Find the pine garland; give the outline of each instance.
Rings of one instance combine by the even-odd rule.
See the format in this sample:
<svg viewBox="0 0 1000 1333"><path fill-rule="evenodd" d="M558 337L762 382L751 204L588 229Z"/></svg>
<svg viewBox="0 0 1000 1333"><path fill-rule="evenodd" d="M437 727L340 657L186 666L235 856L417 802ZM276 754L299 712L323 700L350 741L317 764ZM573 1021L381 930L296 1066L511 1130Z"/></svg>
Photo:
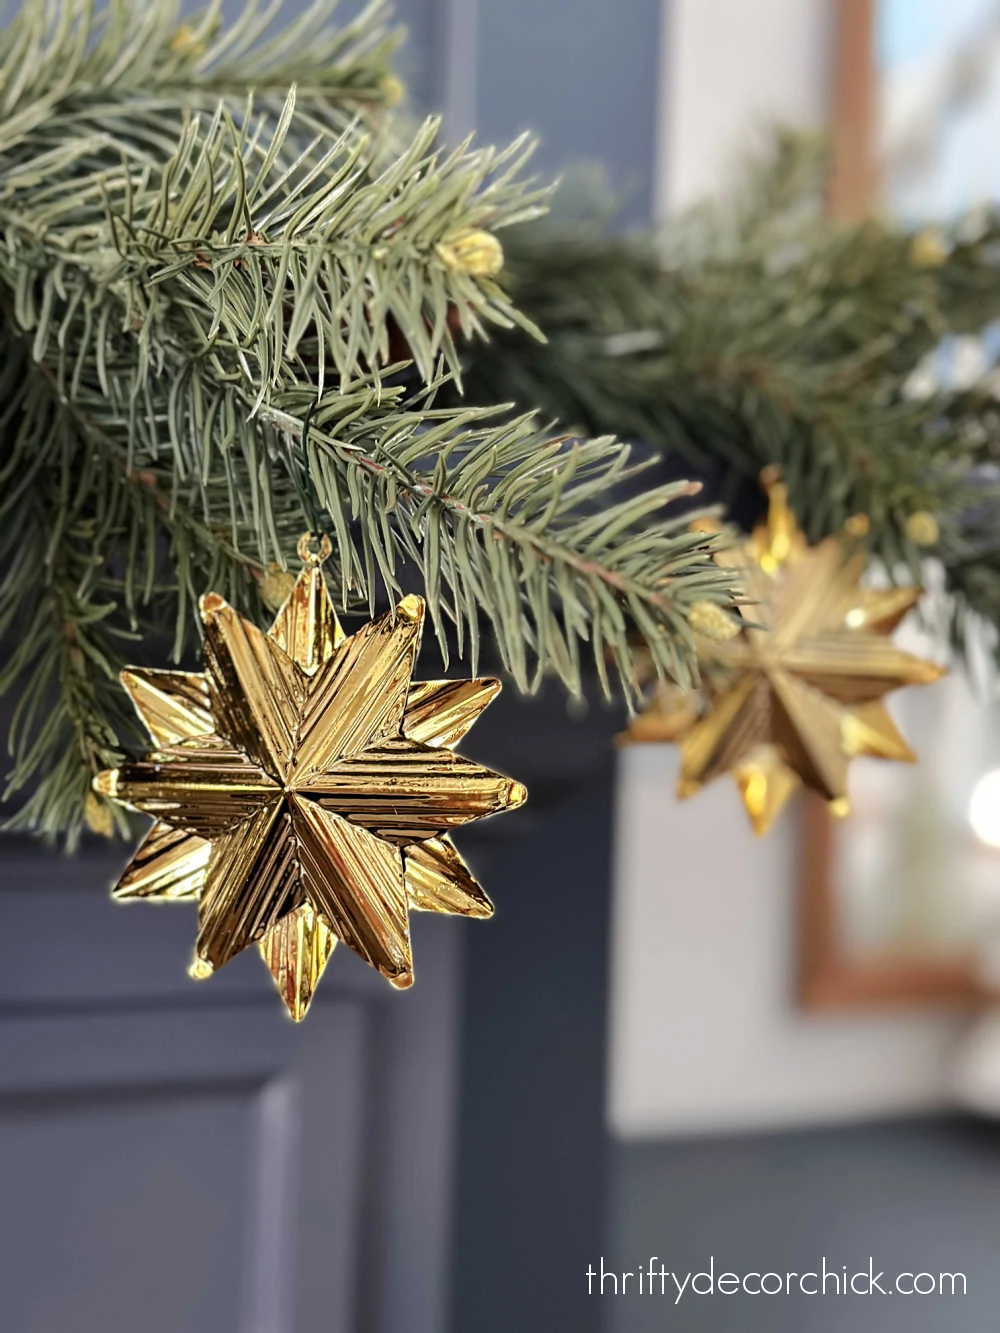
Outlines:
<svg viewBox="0 0 1000 1333"><path fill-rule="evenodd" d="M588 672L632 695L643 637L658 673L688 684L695 673L694 627L739 596L711 557L717 538L689 530L691 483L650 486L620 436L650 445L699 477L734 514L763 466L780 465L802 526L814 541L866 513L872 553L897 578L917 578L928 555L943 565L959 647L972 620L1000 629L999 417L993 371L968 386L929 373L944 338L982 332L999 312L1000 216L987 209L948 232L909 233L880 219L835 224L823 212L824 153L787 134L723 209L700 210L657 236L624 237L539 221L549 194L524 174L531 147L441 149L436 120L414 126L390 109L400 93L389 62L397 41L381 2L340 27L327 0L285 27L275 6L223 28L220 3L183 25L175 0L114 0L97 12L87 0L28 0L0 37L0 630L6 646L0 689L14 698L8 796L19 796L13 826L73 840L84 819L104 827L88 783L135 739L116 671L146 643L179 658L191 647L197 594L211 585L262 619L262 597L306 528L327 530L335 544L334 577L343 607L366 607L419 579L440 641L475 659L485 633L518 686L532 689L550 672L578 693ZM534 409L580 433L553 436Z"/></svg>
<svg viewBox="0 0 1000 1333"><path fill-rule="evenodd" d="M642 488L627 448L611 438L555 438L532 417L445 400L460 383L462 350L491 330L539 338L532 320L507 297L497 232L540 215L547 197L523 172L530 147L441 149L435 120L407 131L386 110L399 93L387 61L396 42L379 2L339 29L326 0L285 28L275 5L223 29L219 2L185 25L171 0L28 0L0 37L0 570L0 631L7 646L0 687L15 698L8 795L23 794L12 826L73 840L84 819L105 824L89 793L92 774L115 764L132 731L116 672L142 641L187 650L197 594L210 586L260 616L260 584L288 560L304 527L331 534L341 603L371 605L416 571L443 645L448 631L473 658L486 626L506 668L523 689L552 672L577 693L588 661L609 690L615 676L628 693L636 677L635 625L646 635L657 670L687 682L695 669L690 607L732 601L731 578L712 563L713 538L690 532L674 501L691 497L690 483Z"/></svg>
<svg viewBox="0 0 1000 1333"><path fill-rule="evenodd" d="M996 371L990 366L971 386L931 372L950 335L979 335L1000 313L1000 214L987 208L946 232L930 229L914 234L875 217L850 225L829 220L823 203L827 158L822 144L785 132L723 205L696 210L653 236L614 236L589 223L524 227L507 240L509 288L522 309L547 332L541 349L512 331L470 351L465 383L473 398L537 404L576 429L597 433L610 429L648 444L704 477L726 508L742 509L762 467L779 464L801 524L813 541L838 531L853 514L868 515L872 554L898 578L919 580L924 558L940 560L953 601L955 638L961 647L971 618L989 626L995 645L1000 624L1000 415Z"/></svg>

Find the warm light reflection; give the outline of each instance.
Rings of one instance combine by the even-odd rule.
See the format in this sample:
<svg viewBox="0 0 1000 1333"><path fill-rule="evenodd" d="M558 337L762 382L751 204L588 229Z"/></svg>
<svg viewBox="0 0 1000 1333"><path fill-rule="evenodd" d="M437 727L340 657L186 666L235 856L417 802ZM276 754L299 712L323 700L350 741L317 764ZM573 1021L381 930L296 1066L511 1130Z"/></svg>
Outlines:
<svg viewBox="0 0 1000 1333"><path fill-rule="evenodd" d="M969 821L974 832L981 841L991 847L1000 848L1000 769L994 769L983 775L977 783L972 793L969 808Z"/></svg>

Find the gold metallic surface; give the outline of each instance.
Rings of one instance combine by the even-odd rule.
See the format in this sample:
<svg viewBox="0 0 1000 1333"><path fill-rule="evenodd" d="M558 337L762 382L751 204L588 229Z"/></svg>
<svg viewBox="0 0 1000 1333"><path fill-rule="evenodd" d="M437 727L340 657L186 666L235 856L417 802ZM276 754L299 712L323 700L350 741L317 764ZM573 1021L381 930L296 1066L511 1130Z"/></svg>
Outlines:
<svg viewBox="0 0 1000 1333"><path fill-rule="evenodd" d="M332 544L328 535L322 534L319 539L319 548L316 552L312 549L315 538L314 534L308 532L301 535L297 544L297 553L304 566L320 567L332 552Z"/></svg>
<svg viewBox="0 0 1000 1333"><path fill-rule="evenodd" d="M87 828L95 834L108 838L112 838L115 832L113 812L106 800L101 798L94 790L87 792L84 809L84 821Z"/></svg>
<svg viewBox="0 0 1000 1333"><path fill-rule="evenodd" d="M760 835L766 831L789 797L801 785L798 775L784 763L775 746L762 745L755 748L733 768L733 775L755 832Z"/></svg>
<svg viewBox="0 0 1000 1333"><path fill-rule="evenodd" d="M281 789L279 783L238 749L218 736L205 736L160 748L142 759L124 763L120 768L103 772L93 780L96 792L206 838L222 833L276 799Z"/></svg>
<svg viewBox="0 0 1000 1333"><path fill-rule="evenodd" d="M492 677L468 680L447 680L413 683L408 694L402 729L405 737L426 745L452 747L462 739L484 710L500 692L500 682Z"/></svg>
<svg viewBox="0 0 1000 1333"><path fill-rule="evenodd" d="M204 839L158 820L151 827L113 890L115 900L148 899L158 901L196 901L202 889L209 861L210 843Z"/></svg>
<svg viewBox="0 0 1000 1333"><path fill-rule="evenodd" d="M658 711L656 701L630 726L629 739L680 738L681 762L678 795L688 797L724 772L733 774L756 832L764 833L800 782L822 794L837 813L846 813L848 760L862 754L907 761L915 758L880 701L889 691L907 685L931 683L942 675L941 669L894 646L889 636L920 596L919 588L870 589L859 586L867 564L865 553L833 537L808 548L789 508L784 487L772 480L768 519L748 539L741 556L750 622L730 641L698 639L704 679L699 714L690 722L676 708L659 728L649 718Z"/></svg>
<svg viewBox="0 0 1000 1333"><path fill-rule="evenodd" d="M699 716L697 696L694 690L684 688L665 682L657 682L643 709L631 717L625 730L617 735L614 742L618 745L671 743L677 741L688 732Z"/></svg>
<svg viewBox="0 0 1000 1333"><path fill-rule="evenodd" d="M158 745L174 743L212 733L213 726L207 683L202 674L149 669L131 668L121 672L121 682L131 699L153 742Z"/></svg>
<svg viewBox="0 0 1000 1333"><path fill-rule="evenodd" d="M842 723L842 740L845 751L850 757L865 755L907 762L916 762L916 756L907 743L883 705L878 701L858 707L843 716Z"/></svg>
<svg viewBox="0 0 1000 1333"><path fill-rule="evenodd" d="M336 937L324 920L308 902L284 916L264 937L259 944L260 953L274 980L280 995L294 1021L301 1021L306 1015L317 985L336 943Z"/></svg>
<svg viewBox="0 0 1000 1333"><path fill-rule="evenodd" d="M408 915L410 908L486 917L493 907L446 835L449 829L524 802L522 785L451 751L499 690L496 680L411 682L425 610L421 599L409 595L391 612L346 637L335 615L319 566L326 552L300 551L307 563L267 634L243 619L216 593L202 597L206 673L131 671L122 677L156 748L149 755L98 776L94 789L157 818L113 892L119 900L197 901L199 925L192 976L205 977L255 943L293 1019L303 1018L334 944L339 938L400 989L413 983Z"/></svg>
<svg viewBox="0 0 1000 1333"><path fill-rule="evenodd" d="M287 600L279 610L269 632L269 637L308 675L313 675L320 666L344 640L345 635L332 607L321 570L316 566L308 566L298 577Z"/></svg>
<svg viewBox="0 0 1000 1333"><path fill-rule="evenodd" d="M422 910L484 918L493 915L493 905L448 837L444 836L409 845L404 850L404 867L407 890L411 907Z"/></svg>

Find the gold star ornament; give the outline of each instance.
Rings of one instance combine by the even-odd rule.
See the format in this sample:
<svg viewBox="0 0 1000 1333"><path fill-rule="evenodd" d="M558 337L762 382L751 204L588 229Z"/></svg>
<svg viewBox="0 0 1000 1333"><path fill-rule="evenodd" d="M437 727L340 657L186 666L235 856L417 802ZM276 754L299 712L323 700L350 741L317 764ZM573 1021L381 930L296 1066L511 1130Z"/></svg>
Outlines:
<svg viewBox="0 0 1000 1333"><path fill-rule="evenodd" d="M764 833L800 783L822 794L836 815L847 814L848 761L859 754L911 762L915 757L881 702L887 693L902 686L928 684L943 675L941 668L895 647L890 635L922 594L915 586L874 590L860 584L868 562L864 549L832 536L814 547L808 546L788 506L785 487L772 477L769 482L769 514L742 549L725 551L720 559L740 571L748 603L745 622L706 627L697 637L704 684L698 696L663 689L629 729L627 740L677 740L682 751L678 796L689 797L724 772L733 774L756 833ZM847 536L857 538L867 530L864 520L852 520Z"/></svg>
<svg viewBox="0 0 1000 1333"><path fill-rule="evenodd" d="M156 819L113 891L118 900L198 901L198 932L191 975L204 978L255 943L293 1019L303 1018L334 945L341 940L400 989L413 984L409 909L489 917L493 906L449 839L451 829L524 802L524 785L455 754L454 747L501 688L495 679L412 682L424 614L423 600L407 595L394 610L347 637L336 617L319 564L330 551L327 538L315 556L306 537L298 547L305 566L267 633L244 619L216 593L202 597L205 673L129 669L121 676L155 748L149 755L97 776L94 790Z"/></svg>

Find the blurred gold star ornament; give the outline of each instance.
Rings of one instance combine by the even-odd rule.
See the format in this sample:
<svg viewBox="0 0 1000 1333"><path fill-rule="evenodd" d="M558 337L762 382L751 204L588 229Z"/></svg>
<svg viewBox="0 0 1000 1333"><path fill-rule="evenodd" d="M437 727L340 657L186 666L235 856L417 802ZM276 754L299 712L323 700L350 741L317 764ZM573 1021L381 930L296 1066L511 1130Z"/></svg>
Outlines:
<svg viewBox="0 0 1000 1333"><path fill-rule="evenodd" d="M747 622L734 637L697 636L704 680L701 693L673 703L671 716L658 731L678 740L682 756L678 795L688 798L722 773L732 773L756 833L764 833L800 783L822 794L837 815L846 814L849 759L861 755L911 761L915 758L881 702L887 693L901 686L927 684L941 677L942 669L896 647L889 636L922 594L918 587L871 589L860 585L868 561L864 550L832 537L810 548L788 507L785 487L770 476L768 520L754 531L742 550L723 552L723 560L742 569L747 601ZM629 730L633 739L656 738L657 728L641 715ZM855 521L848 535L862 536L868 525Z"/></svg>
<svg viewBox="0 0 1000 1333"><path fill-rule="evenodd" d="M148 756L97 776L94 789L156 819L113 891L118 900L198 901L198 931L192 975L205 977L255 943L293 1019L303 1018L336 942L344 942L400 989L413 983L408 913L411 908L479 917L492 915L492 905L449 839L450 829L524 802L524 786L452 752L500 687L494 679L412 682L424 611L422 599L409 595L391 612L346 637L336 617L319 566L330 546L313 556L306 537L299 547L305 565L267 634L245 620L216 593L202 597L205 671L201 674L135 668L121 676L155 748Z"/></svg>

